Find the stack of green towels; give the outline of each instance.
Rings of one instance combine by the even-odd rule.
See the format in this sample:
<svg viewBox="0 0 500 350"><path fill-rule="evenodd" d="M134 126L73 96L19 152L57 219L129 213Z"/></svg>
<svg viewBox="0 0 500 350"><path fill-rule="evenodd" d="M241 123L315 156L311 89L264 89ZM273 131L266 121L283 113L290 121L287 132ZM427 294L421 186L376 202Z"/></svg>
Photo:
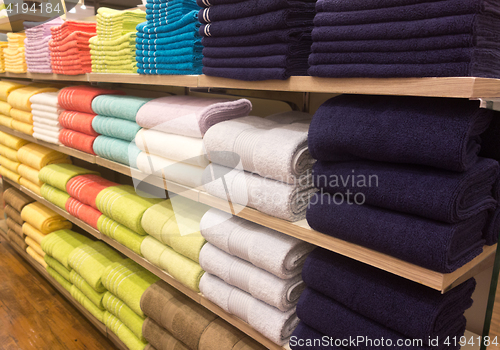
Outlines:
<svg viewBox="0 0 500 350"><path fill-rule="evenodd" d="M132 10L120 11L102 7L98 9L97 20L97 36L92 37L89 41L91 50L92 66L92 72L103 73L137 73L137 63L135 57L135 50L136 26L146 20L146 12L139 10Z"/></svg>
<svg viewBox="0 0 500 350"><path fill-rule="evenodd" d="M130 259L127 259L110 264L103 272L102 277L102 284L108 290L103 297L103 305L106 310L104 313L104 324L131 350L142 350L147 346L147 342L144 338L142 332L142 327L146 317L141 308L141 298L145 291L153 284L157 282L159 278L143 268Z"/></svg>

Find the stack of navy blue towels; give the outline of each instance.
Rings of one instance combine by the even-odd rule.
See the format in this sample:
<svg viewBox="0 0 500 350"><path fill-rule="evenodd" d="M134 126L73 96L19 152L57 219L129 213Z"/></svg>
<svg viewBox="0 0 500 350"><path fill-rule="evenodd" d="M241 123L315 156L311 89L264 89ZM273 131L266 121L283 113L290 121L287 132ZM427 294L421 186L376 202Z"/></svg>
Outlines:
<svg viewBox="0 0 500 350"><path fill-rule="evenodd" d="M388 1L370 0L318 0L316 7L317 13L314 22L312 54L309 61L311 65L308 73L313 76L330 77L421 77L472 76L496 78L500 77L500 44L498 40L500 33L500 3L493 0L392 0Z"/></svg>
<svg viewBox="0 0 500 350"><path fill-rule="evenodd" d="M319 161L314 165L314 182L319 191L311 200L307 213L307 219L311 227L320 232L363 246L440 273L453 272L480 254L485 244L491 245L497 243L500 230L498 217L499 181L499 165L496 160L477 156L481 149L481 136L488 128L496 112L479 108L479 102L461 99L428 98L414 97L341 95L325 102L317 111L310 126L308 141L310 154Z"/></svg>
<svg viewBox="0 0 500 350"><path fill-rule="evenodd" d="M194 0L148 0L146 5L147 21L137 26L136 49L136 57L139 74L161 74L165 75L178 74L182 75L201 74L202 64L202 52L201 37L198 32L200 24L197 18L199 7Z"/></svg>
<svg viewBox="0 0 500 350"><path fill-rule="evenodd" d="M203 37L203 73L207 75L250 81L274 79L286 79L292 75L307 75L308 63L308 58L312 41L311 34L315 12L315 0L197 0L198 4L201 8L198 17L201 24L200 33Z"/></svg>
<svg viewBox="0 0 500 350"><path fill-rule="evenodd" d="M387 348L400 349L419 349L452 350L461 348L458 340L465 333L466 321L464 313L473 303L471 297L476 285L475 279L470 279L444 294L427 287L318 247L308 256L303 269L302 276L307 287L301 296L297 308L297 314L301 322L290 338L290 347L294 350L347 349L366 350ZM328 344L323 343L326 337ZM445 344L448 338L449 345Z"/></svg>

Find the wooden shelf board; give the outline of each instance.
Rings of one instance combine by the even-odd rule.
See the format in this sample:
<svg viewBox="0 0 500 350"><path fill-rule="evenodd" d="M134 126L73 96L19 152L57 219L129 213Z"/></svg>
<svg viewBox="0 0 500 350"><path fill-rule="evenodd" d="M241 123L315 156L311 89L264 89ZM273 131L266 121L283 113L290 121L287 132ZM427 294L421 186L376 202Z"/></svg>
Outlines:
<svg viewBox="0 0 500 350"><path fill-rule="evenodd" d="M88 82L88 78L86 74L76 75L67 75L47 73L25 73L21 74L17 73L6 72L1 74L0 73L0 77L20 79L30 79L39 81L43 80L44 81L63 81L84 82Z"/></svg>
<svg viewBox="0 0 500 350"><path fill-rule="evenodd" d="M88 73L88 81L93 82L120 83L133 84L152 85L173 86L194 87L198 87L198 76L194 75L151 75L129 74L119 74L97 73Z"/></svg>

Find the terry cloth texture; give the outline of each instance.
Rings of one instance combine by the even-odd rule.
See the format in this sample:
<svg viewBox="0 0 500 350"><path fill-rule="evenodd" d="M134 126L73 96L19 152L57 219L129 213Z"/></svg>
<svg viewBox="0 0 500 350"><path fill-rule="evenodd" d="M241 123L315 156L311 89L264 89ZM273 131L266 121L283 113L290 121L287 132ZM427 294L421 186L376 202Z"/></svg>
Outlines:
<svg viewBox="0 0 500 350"><path fill-rule="evenodd" d="M115 221L104 215L101 215L98 221L97 226L99 231L103 234L115 240L131 250L135 253L142 256L141 249L142 243L147 236L140 235Z"/></svg>
<svg viewBox="0 0 500 350"><path fill-rule="evenodd" d="M3 48L4 68L5 72L18 73L27 73L27 68L25 56L25 47L24 41L27 35L23 33L7 33L7 46Z"/></svg>
<svg viewBox="0 0 500 350"><path fill-rule="evenodd" d="M24 22L25 32L26 36L25 43L25 55L27 66L27 71L33 73L52 73L50 50L49 49L49 42L51 39L51 27L60 25L64 22L59 16L45 23L32 22Z"/></svg>
<svg viewBox="0 0 500 350"><path fill-rule="evenodd" d="M59 230L70 229L72 226L72 224L61 216L57 214L48 208L39 203L40 202L37 202L26 205L21 212L21 216L24 220L44 234Z"/></svg>
<svg viewBox="0 0 500 350"><path fill-rule="evenodd" d="M119 319L110 313L106 311L103 317L104 318L103 322L109 330L110 330L131 350L142 350L146 348L147 343L144 342L138 339L130 329Z"/></svg>
<svg viewBox="0 0 500 350"><path fill-rule="evenodd" d="M58 189L47 184L43 184L40 189L41 196L50 202L54 204L62 209L66 210L66 204L69 199L70 199L70 195L67 193Z"/></svg>
<svg viewBox="0 0 500 350"><path fill-rule="evenodd" d="M69 256L74 249L82 245L92 243L92 240L82 235L67 229L63 229L51 233L44 237L41 243L41 246L44 252L56 260L71 272L71 268L69 264Z"/></svg>
<svg viewBox="0 0 500 350"><path fill-rule="evenodd" d="M70 198L66 203L65 208L68 213L77 218L88 224L97 230L97 224L99 219L102 215L102 213L91 207L84 204L73 198Z"/></svg>
<svg viewBox="0 0 500 350"><path fill-rule="evenodd" d="M133 311L122 301L111 293L109 292L105 292L103 298L102 303L107 311L112 314L120 320L128 328L132 331L137 338L146 343L146 340L143 336L142 330L144 322L144 318L138 315Z"/></svg>
<svg viewBox="0 0 500 350"><path fill-rule="evenodd" d="M106 136L100 135L95 140L93 145L93 149L96 155L103 158L122 164L129 166L132 168L137 168L137 161L138 157L141 152L137 147L134 142L130 142Z"/></svg>
<svg viewBox="0 0 500 350"><path fill-rule="evenodd" d="M22 233L28 237L29 237L34 241L40 245L41 244L41 240L46 236L38 230L29 224L30 223L25 222L22 226Z"/></svg>
<svg viewBox="0 0 500 350"><path fill-rule="evenodd" d="M107 95L111 94L118 95L123 95L124 92L116 90L110 90L97 88L86 86L75 86L73 87L68 87L61 90L58 96L58 102L61 108L68 110L81 112L86 113L95 114L92 108L92 102L94 98L100 95Z"/></svg>
<svg viewBox="0 0 500 350"><path fill-rule="evenodd" d="M39 172L39 178L42 182L54 187L62 191L66 192L66 187L69 181L73 178L77 176L90 174L95 175L100 175L95 171L85 169L72 164L53 164L45 167Z"/></svg>
<svg viewBox="0 0 500 350"><path fill-rule="evenodd" d="M132 96L106 95L99 95L92 102L92 108L94 112L100 115L115 118L122 119L134 122L136 121L136 116L140 108L146 103L152 100L151 98L144 98Z"/></svg>
<svg viewBox="0 0 500 350"><path fill-rule="evenodd" d="M54 150L50 149L34 143L30 143L20 148L17 154L17 156L20 162L29 166L37 170L40 170L44 167L51 164L60 164L62 163L67 164L72 163L68 156L64 154Z"/></svg>
<svg viewBox="0 0 500 350"><path fill-rule="evenodd" d="M48 265L46 269L50 276L56 280L61 286L69 292L71 292L71 288L72 286L71 282L70 282L64 278L55 270L49 266Z"/></svg>
<svg viewBox="0 0 500 350"><path fill-rule="evenodd" d="M59 141L64 145L68 147L76 149L89 154L95 155L93 149L93 145L96 138L95 136L92 136L68 129L62 129L59 136Z"/></svg>
<svg viewBox="0 0 500 350"><path fill-rule="evenodd" d="M21 212L24 207L28 204L33 203L35 200L14 188L12 187L13 188L9 188L3 192L3 198L6 204L7 204L19 212Z"/></svg>
<svg viewBox="0 0 500 350"><path fill-rule="evenodd" d="M91 136L97 136L100 134L94 130L92 126L92 122L96 115L94 114L85 113L73 111L63 111L59 116L59 122L61 127Z"/></svg>
<svg viewBox="0 0 500 350"><path fill-rule="evenodd" d="M96 200L98 194L103 190L111 186L120 186L120 185L105 179L97 175L93 174L88 174L86 175L79 175L72 178L66 183L66 190L70 196L85 204L97 209Z"/></svg>

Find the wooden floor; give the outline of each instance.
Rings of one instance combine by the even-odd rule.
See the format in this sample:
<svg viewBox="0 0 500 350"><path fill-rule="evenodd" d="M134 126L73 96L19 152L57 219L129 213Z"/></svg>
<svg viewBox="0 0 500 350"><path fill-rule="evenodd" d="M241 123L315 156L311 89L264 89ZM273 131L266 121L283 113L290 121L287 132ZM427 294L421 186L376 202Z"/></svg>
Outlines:
<svg viewBox="0 0 500 350"><path fill-rule="evenodd" d="M495 302L493 312L490 329L490 337L495 338L493 337L497 337L497 338L500 343L500 281L497 289ZM487 349L489 350L498 349L500 348L500 346L494 347L496 346L491 346Z"/></svg>

